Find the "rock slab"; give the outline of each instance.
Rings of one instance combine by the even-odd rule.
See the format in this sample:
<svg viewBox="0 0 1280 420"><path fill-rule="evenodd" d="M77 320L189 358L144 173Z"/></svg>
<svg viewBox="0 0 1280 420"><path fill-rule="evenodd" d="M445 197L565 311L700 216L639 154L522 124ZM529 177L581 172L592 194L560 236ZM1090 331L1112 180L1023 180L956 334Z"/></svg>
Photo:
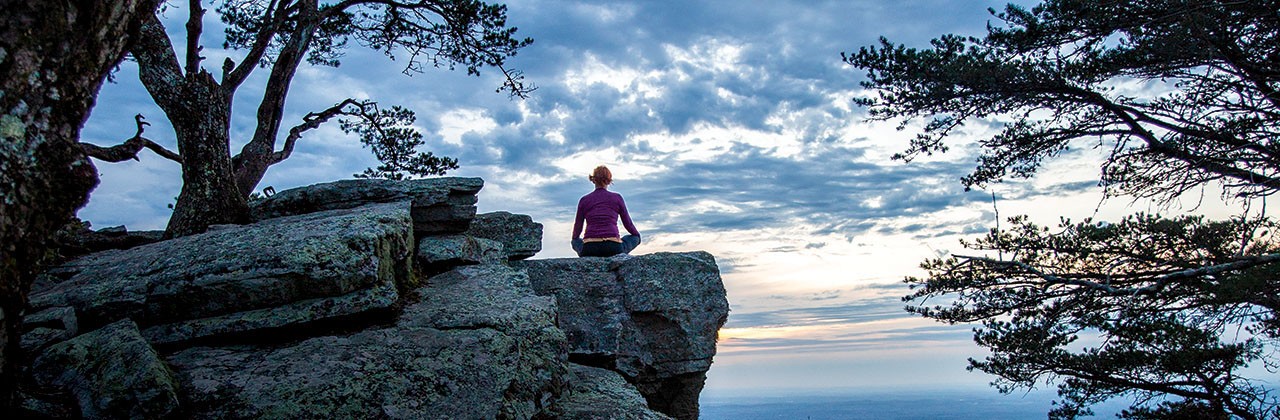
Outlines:
<svg viewBox="0 0 1280 420"><path fill-rule="evenodd" d="M527 215L514 214L503 211L477 214L466 234L470 236L497 241L503 244L508 260L522 260L533 256L541 251L543 234L543 225L535 222Z"/></svg>
<svg viewBox="0 0 1280 420"><path fill-rule="evenodd" d="M272 329L388 308L398 300L397 285L408 283L411 275L412 233L408 204L401 202L291 216L169 240L128 249L91 254L53 269L33 289L30 299L32 311L58 307L73 307L81 328L95 328L127 317L137 323L149 340L158 345Z"/></svg>
<svg viewBox="0 0 1280 420"><path fill-rule="evenodd" d="M249 203L256 220L328 210L354 208L369 204L408 201L412 203L411 210L415 231L422 234L459 233L467 230L476 214L476 195L483 186L483 179L477 178L444 177L402 181L379 179L364 179L344 180L285 190L268 197Z"/></svg>
<svg viewBox="0 0 1280 420"><path fill-rule="evenodd" d="M698 415L698 398L715 353L717 332L727 319L728 307L724 286L713 256L705 252L647 254L628 258L576 258L521 261L517 266L526 268L536 293L556 297L559 308L560 324L569 340L571 361L617 371L637 387L653 409L678 419L696 419Z"/></svg>
<svg viewBox="0 0 1280 420"><path fill-rule="evenodd" d="M440 236L428 236L421 239L418 244L416 257L420 267L426 268L428 272L447 271L432 269L436 267L450 267L464 265L491 264L504 264L507 260L503 244L489 239L477 238L467 235L444 235Z"/></svg>
<svg viewBox="0 0 1280 420"><path fill-rule="evenodd" d="M178 352L168 358L184 391L184 406L193 418L410 418L415 419L498 418L529 418L548 407L563 389L567 373L565 357L567 346L563 333L555 326L554 300L533 294L524 275L504 266L478 266L464 268L433 278L432 284L413 292L402 314L392 326L361 331L348 335L315 337L292 345L262 348L227 347L221 348L198 347Z"/></svg>

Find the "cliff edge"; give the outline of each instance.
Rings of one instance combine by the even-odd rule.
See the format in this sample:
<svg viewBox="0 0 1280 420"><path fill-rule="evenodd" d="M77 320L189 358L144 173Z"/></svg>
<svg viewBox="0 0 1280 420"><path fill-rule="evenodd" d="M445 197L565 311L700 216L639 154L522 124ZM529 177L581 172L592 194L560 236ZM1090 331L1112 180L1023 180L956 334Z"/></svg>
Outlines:
<svg viewBox="0 0 1280 420"><path fill-rule="evenodd" d="M25 415L30 417L357 418L523 419L534 418L697 419L698 397L715 352L716 333L726 320L728 307L715 259L705 252L647 254L627 258L527 259L540 251L542 226L527 216L501 212L476 215L476 193L484 186L480 178L439 178L413 181L347 180L284 191L253 204L257 223L240 226L218 226L203 234L84 255L46 272L33 287L21 342L28 357L22 385Z"/></svg>

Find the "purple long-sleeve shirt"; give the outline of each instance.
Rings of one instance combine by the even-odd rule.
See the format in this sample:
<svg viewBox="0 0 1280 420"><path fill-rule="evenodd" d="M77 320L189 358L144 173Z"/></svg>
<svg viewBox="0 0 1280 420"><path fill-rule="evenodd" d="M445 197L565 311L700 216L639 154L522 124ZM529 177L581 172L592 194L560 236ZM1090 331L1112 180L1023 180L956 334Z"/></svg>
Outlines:
<svg viewBox="0 0 1280 420"><path fill-rule="evenodd" d="M627 232L638 237L640 236L630 217L623 199L620 194L609 191L605 188L598 188L583 197L579 201L573 229L573 238L577 239L581 233L586 238L603 238L620 237L616 222L620 217ZM586 232L582 232L584 221L586 222Z"/></svg>

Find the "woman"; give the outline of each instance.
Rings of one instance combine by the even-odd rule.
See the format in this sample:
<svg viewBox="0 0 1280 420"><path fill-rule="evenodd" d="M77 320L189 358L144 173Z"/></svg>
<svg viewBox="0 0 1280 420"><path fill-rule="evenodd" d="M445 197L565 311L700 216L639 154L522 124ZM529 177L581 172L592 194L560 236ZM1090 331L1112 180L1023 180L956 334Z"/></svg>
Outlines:
<svg viewBox="0 0 1280 420"><path fill-rule="evenodd" d="M624 201L621 195L607 190L612 181L612 175L609 169L603 165L595 168L589 178L595 185L595 190L581 198L578 204L573 231L572 247L580 257L594 256L603 257L629 253L641 243L641 236L631 220ZM620 218L629 235L620 238L617 223ZM584 220L587 225L583 233ZM586 237L580 239L580 233Z"/></svg>

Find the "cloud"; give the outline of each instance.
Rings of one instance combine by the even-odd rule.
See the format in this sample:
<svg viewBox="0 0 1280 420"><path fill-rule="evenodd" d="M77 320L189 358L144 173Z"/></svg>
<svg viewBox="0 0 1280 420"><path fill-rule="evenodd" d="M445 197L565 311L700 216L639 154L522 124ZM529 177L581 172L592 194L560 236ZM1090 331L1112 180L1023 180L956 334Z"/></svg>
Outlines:
<svg viewBox="0 0 1280 420"><path fill-rule="evenodd" d="M903 303L896 297L885 297L871 300L860 300L839 305L791 307L782 309L743 313L733 312L729 318L726 328L749 328L856 323L902 318L907 316L903 309ZM799 298L805 301L821 301L830 291Z"/></svg>
<svg viewBox="0 0 1280 420"><path fill-rule="evenodd" d="M821 297L822 292L814 295L794 297L807 303L779 309L742 313L736 308L722 332L719 344L720 352L734 355L771 353L791 355L810 352L833 353L849 353L871 351L885 351L954 346L969 349L972 336L971 325L947 325L906 313L900 300L891 296L855 300L836 305L813 306L813 297Z"/></svg>
<svg viewBox="0 0 1280 420"><path fill-rule="evenodd" d="M957 11L927 2L898 5L795 2L773 2L746 7L731 2L639 3L545 1L510 4L510 22L536 41L510 61L540 87L529 101L513 101L491 91L500 84L496 72L485 71L480 79L449 71L431 71L410 78L401 74L402 66L377 52L352 47L340 68L309 67L300 72L289 102L286 123L351 95L415 108L434 152L460 159L462 174L483 176L492 184L543 180L531 190L541 201L571 206L587 187L572 170L547 164L568 155L594 156L650 170L638 179L620 172L618 189L626 195L636 217L655 232L752 229L804 223L818 226L816 233L838 232L850 236L870 231L926 232L930 226L891 227L884 222L906 215L920 215L982 199L975 194L961 194L955 180L967 170L961 155L952 160L909 165L870 160L884 148L899 149L882 138L849 137L861 123L861 111L850 106L859 74L838 61L838 51L870 43L884 28L858 25L906 15L920 19ZM352 138L333 130L308 134L292 159L271 169L262 184L283 188L347 177L374 163ZM262 84L259 77L241 88L250 98L237 101L233 130L241 140L253 128L252 92ZM696 204L710 198L725 208L698 208ZM967 4L963 13L982 15L979 7ZM135 88L129 94L146 104L147 97ZM495 173L514 175L514 180L499 179ZM563 218L563 209L546 214Z"/></svg>
<svg viewBox="0 0 1280 420"><path fill-rule="evenodd" d="M736 338L730 343L723 344L725 353L765 352L778 352L792 354L824 351L854 352L865 350L881 350L919 347L924 343L963 342L972 340L972 332L969 327L949 325L929 325L920 327L844 332L828 336L816 335L793 337Z"/></svg>

